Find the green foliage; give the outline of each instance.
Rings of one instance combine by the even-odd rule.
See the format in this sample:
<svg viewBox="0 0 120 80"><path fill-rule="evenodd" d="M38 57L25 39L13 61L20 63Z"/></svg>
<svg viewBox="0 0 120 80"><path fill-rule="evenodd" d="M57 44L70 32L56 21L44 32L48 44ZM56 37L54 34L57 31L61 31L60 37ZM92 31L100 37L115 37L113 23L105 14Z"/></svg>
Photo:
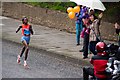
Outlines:
<svg viewBox="0 0 120 80"><path fill-rule="evenodd" d="M71 6L72 7L76 6L76 4L72 2L28 2L26 3L31 5L40 7L44 8L48 8L54 10L59 10L63 12L66 12L66 9Z"/></svg>
<svg viewBox="0 0 120 80"><path fill-rule="evenodd" d="M107 18L107 21L114 23L116 22L120 23L120 2L115 2L113 3L104 3L105 7L106 7L106 11L104 13L105 18Z"/></svg>
<svg viewBox="0 0 120 80"><path fill-rule="evenodd" d="M112 22L116 22L116 21L120 23L120 2L114 3L116 2L112 3L109 3L108 2L104 3L104 4L106 8L105 12L104 13L104 17L106 21ZM66 12L66 9L69 7L73 7L77 5L73 2L28 2L26 3L34 6L36 6L44 8L48 8L54 10L58 10L64 12ZM94 14L98 16L99 12L99 10L96 10L95 13L97 14Z"/></svg>

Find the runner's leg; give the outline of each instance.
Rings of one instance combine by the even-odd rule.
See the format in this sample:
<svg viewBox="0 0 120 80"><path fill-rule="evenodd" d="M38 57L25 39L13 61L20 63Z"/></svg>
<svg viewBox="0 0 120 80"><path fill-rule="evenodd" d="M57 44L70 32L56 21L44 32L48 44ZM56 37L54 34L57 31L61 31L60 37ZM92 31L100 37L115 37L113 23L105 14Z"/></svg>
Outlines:
<svg viewBox="0 0 120 80"><path fill-rule="evenodd" d="M25 46L23 46L22 50L21 50L19 55L17 57L17 63L20 64L20 59L22 56L25 50Z"/></svg>
<svg viewBox="0 0 120 80"><path fill-rule="evenodd" d="M23 44L25 47L25 62L27 59L29 48L29 44L27 44L27 43L24 39Z"/></svg>
<svg viewBox="0 0 120 80"><path fill-rule="evenodd" d="M26 49L25 50L25 55L24 66L25 68L29 68L26 61L28 56L29 46L29 45L25 39L23 42L23 46L24 45Z"/></svg>
<svg viewBox="0 0 120 80"><path fill-rule="evenodd" d="M25 62L27 60L29 48L27 45L25 53Z"/></svg>
<svg viewBox="0 0 120 80"><path fill-rule="evenodd" d="M23 46L21 52L20 51L20 56L21 58L25 50L25 46Z"/></svg>

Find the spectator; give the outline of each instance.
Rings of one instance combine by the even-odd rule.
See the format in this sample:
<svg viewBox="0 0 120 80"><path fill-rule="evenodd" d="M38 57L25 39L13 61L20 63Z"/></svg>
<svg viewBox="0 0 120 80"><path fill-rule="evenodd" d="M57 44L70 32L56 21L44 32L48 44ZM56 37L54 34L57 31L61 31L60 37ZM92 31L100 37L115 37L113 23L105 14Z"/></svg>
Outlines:
<svg viewBox="0 0 120 80"><path fill-rule="evenodd" d="M90 24L89 15L87 14L88 10L83 18L83 23L85 27L86 28L84 32L84 36L83 49L83 57L84 55L83 59L89 58L88 57L88 50L89 40L90 28Z"/></svg>
<svg viewBox="0 0 120 80"><path fill-rule="evenodd" d="M84 11L85 7L86 6L82 6L79 13L76 13L76 18L77 16L76 23L76 37L77 45L80 45L80 34L83 28L82 18L85 10Z"/></svg>
<svg viewBox="0 0 120 80"><path fill-rule="evenodd" d="M120 47L120 25L117 23L115 23L116 34L117 32L118 35L119 40L118 38L118 44Z"/></svg>
<svg viewBox="0 0 120 80"><path fill-rule="evenodd" d="M99 17L97 17L95 16L93 10L91 14L90 12L90 17L89 17L92 23L91 28L90 37L90 41L89 48L91 52L95 55L97 54L95 50L95 47L97 43L101 40L99 26L100 26L99 22L100 24L99 20L100 21L103 15L101 12L99 15Z"/></svg>
<svg viewBox="0 0 120 80"><path fill-rule="evenodd" d="M94 31L98 39L101 40L100 31L99 29L101 20L103 15L102 11L98 16L99 17L95 16L94 10L91 10L89 15L92 16L90 18L93 23Z"/></svg>
<svg viewBox="0 0 120 80"><path fill-rule="evenodd" d="M86 22L85 23L85 25L83 21L87 20L88 17L89 19L88 9L89 8L85 7L84 6L83 13L84 11L82 19L83 24L83 28L81 32L81 38L83 38L83 47L80 51L79 49L79 52L83 52L84 50L84 38L85 32L87 28L86 25L85 26ZM85 18L86 18L86 19L85 20Z"/></svg>

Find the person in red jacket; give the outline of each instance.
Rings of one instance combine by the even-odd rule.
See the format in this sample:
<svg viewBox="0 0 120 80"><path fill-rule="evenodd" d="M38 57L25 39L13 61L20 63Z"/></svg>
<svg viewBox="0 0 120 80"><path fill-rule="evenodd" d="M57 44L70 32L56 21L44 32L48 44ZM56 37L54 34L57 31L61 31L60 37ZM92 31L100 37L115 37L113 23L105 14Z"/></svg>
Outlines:
<svg viewBox="0 0 120 80"><path fill-rule="evenodd" d="M105 51L107 46L106 45L104 42L98 42L96 45L97 55L95 55L91 58L90 62L93 66L93 68L89 67L84 67L83 70L83 76L84 80L88 80L89 79L89 75L94 76L92 77L97 78L97 80L108 80L108 76L106 75L106 71L105 70L107 66L107 64L109 57L107 53Z"/></svg>
<svg viewBox="0 0 120 80"><path fill-rule="evenodd" d="M20 64L20 59L25 51L25 58L24 63L24 67L28 67L27 63L26 62L28 55L29 47L30 37L31 33L33 36L33 30L31 25L29 24L28 23L28 18L26 17L25 16L22 20L23 25L22 23L21 27L20 25L16 31L16 33L21 29L22 29L22 33L21 42L23 43L23 47L19 55L18 54L17 63Z"/></svg>

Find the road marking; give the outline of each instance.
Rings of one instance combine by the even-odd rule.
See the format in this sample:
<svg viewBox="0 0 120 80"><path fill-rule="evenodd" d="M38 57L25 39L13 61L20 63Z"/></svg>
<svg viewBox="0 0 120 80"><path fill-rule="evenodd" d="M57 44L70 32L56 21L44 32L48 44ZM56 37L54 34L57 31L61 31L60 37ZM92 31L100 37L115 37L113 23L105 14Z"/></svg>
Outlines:
<svg viewBox="0 0 120 80"><path fill-rule="evenodd" d="M3 26L5 24L0 23L0 26Z"/></svg>
<svg viewBox="0 0 120 80"><path fill-rule="evenodd" d="M9 18L2 16L0 16L1 21L3 19L9 19Z"/></svg>
<svg viewBox="0 0 120 80"><path fill-rule="evenodd" d="M2 24L2 19L9 19L9 18L2 16L0 16L0 21L1 19L0 24L0 26L2 26L6 24Z"/></svg>

